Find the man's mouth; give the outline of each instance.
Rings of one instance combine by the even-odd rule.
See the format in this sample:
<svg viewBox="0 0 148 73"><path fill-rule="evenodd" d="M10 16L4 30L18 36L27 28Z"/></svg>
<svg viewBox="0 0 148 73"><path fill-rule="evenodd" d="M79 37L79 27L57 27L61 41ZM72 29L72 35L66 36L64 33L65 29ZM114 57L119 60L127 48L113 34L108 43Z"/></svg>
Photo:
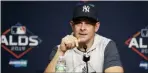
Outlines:
<svg viewBox="0 0 148 73"><path fill-rule="evenodd" d="M80 35L84 36L88 34L83 33L79 33L79 35Z"/></svg>

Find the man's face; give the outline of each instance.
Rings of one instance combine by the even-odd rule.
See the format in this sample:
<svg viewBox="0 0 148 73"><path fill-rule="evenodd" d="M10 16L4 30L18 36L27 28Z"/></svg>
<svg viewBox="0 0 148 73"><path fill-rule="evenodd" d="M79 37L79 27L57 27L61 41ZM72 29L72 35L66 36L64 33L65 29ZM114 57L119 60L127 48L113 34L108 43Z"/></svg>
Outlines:
<svg viewBox="0 0 148 73"><path fill-rule="evenodd" d="M99 22L98 22L94 24L89 23L84 21L82 21L78 23L74 23L70 25L72 25L73 33L74 31L74 36L79 39L80 39L80 42L83 43L87 43L91 40L93 40L95 33L98 31L99 27Z"/></svg>

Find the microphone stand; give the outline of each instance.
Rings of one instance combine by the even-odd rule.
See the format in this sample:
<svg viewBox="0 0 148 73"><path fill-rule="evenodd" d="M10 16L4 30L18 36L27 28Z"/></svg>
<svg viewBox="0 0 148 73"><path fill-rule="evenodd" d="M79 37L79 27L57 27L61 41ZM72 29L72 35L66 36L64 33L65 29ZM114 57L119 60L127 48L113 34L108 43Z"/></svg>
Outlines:
<svg viewBox="0 0 148 73"><path fill-rule="evenodd" d="M83 47L85 50L85 52L83 56L83 60L86 64L87 73L88 73L88 61L90 60L90 56L86 53L87 51L86 52L87 46L83 46Z"/></svg>

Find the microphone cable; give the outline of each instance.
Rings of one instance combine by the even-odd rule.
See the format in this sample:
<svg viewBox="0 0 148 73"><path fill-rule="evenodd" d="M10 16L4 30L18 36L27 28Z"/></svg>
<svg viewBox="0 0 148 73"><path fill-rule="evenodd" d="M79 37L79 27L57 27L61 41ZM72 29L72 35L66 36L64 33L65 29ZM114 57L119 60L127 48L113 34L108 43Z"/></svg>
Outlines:
<svg viewBox="0 0 148 73"><path fill-rule="evenodd" d="M85 52L83 56L83 60L86 64L86 70L87 68L86 72L88 73L88 61L90 60L90 56L88 55L86 50L87 48L87 46L85 44L83 47L85 50Z"/></svg>

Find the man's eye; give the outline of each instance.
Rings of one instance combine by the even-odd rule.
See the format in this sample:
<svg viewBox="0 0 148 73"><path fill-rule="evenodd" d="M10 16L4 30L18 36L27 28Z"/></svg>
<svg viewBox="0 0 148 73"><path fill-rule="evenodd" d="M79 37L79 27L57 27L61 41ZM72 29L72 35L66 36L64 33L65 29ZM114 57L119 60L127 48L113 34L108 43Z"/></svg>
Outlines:
<svg viewBox="0 0 148 73"><path fill-rule="evenodd" d="M74 26L75 25L81 24L81 22L74 22Z"/></svg>
<svg viewBox="0 0 148 73"><path fill-rule="evenodd" d="M77 23L76 21L76 24L80 24L82 23L78 21Z"/></svg>

